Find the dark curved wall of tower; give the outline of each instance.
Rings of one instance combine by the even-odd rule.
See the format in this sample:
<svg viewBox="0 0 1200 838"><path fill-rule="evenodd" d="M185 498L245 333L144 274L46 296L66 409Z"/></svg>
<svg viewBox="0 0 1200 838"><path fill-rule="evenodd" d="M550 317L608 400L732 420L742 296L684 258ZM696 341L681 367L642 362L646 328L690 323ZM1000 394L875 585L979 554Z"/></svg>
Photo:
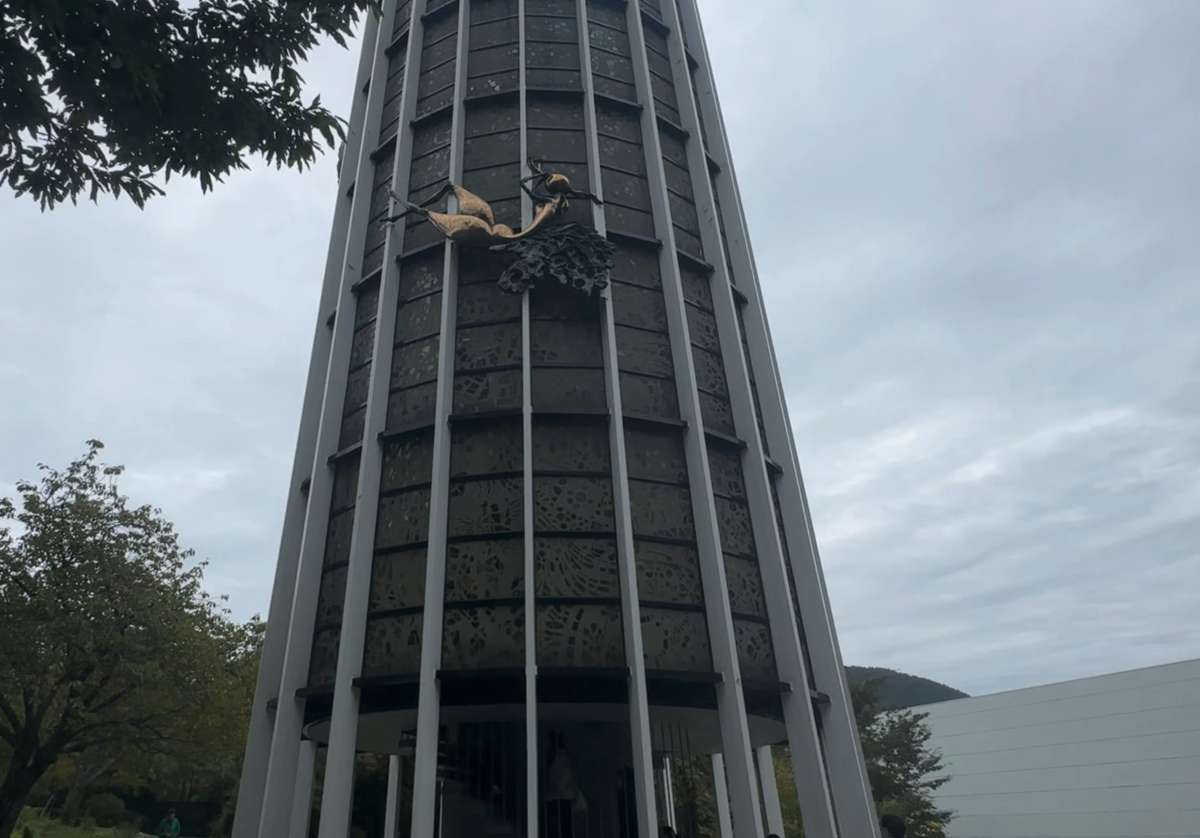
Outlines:
<svg viewBox="0 0 1200 838"><path fill-rule="evenodd" d="M673 66L691 56L674 56L658 0L640 2L645 56L634 56L626 4L620 0L587 0L583 28L575 0L525 0L522 20L517 0L430 0L418 26L411 0L404 0L395 17L371 188L370 217L355 300L355 325L308 686L330 685L336 666L361 451L370 370L375 362L390 364L390 377L362 675L367 678L412 675L420 670L437 409L443 299L448 282L455 286L448 495L441 669L512 669L525 664L526 587L532 583L537 663L546 667L622 667L625 661L609 422L623 423L637 589L646 667L648 671L711 672L713 668L696 530L699 509L685 455L685 434L703 430L740 666L745 679L771 682L777 677L742 461L743 450L730 401L728 376L749 373L760 427L762 422L744 328L723 342L714 312L712 259L722 260L736 284L720 207L722 254L704 253L696 185L722 175L710 156L704 172L689 164L689 143L707 144L708 125L697 139L684 129ZM388 189L399 179L412 202L424 202L457 170L461 184L491 204L497 221L520 228L522 155L543 158L546 170L567 174L577 190L602 189L604 231L617 248L610 292L622 417L610 417L606 389L603 301L555 286L534 288L527 304L496 289L506 257L483 250L448 252L439 233L415 214L395 225L387 248ZM693 431L680 421L679 358L674 357L662 253L672 242L703 426ZM392 167L400 131L409 36L420 37L410 155L400 155L408 175L396 180ZM385 252L399 262L397 310L377 312ZM658 148L668 202L656 220L646 155ZM391 357L372 358L377 317L396 317ZM635 57L649 67L650 95L640 102ZM574 201L568 220L594 225L589 203ZM526 529L532 523L533 580L525 579ZM528 468L523 409L527 394L532 410ZM460 2L469 3L464 48L460 57ZM643 135L647 108L658 136L652 147ZM596 142L588 145L589 116L595 123ZM743 354L728 362L722 348Z"/></svg>

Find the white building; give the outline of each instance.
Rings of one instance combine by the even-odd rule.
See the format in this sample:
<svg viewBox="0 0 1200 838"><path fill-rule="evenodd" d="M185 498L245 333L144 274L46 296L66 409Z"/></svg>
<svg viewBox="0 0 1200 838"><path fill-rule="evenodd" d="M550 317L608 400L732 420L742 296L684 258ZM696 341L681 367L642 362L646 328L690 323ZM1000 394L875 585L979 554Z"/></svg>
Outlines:
<svg viewBox="0 0 1200 838"><path fill-rule="evenodd" d="M933 746L943 750L951 780L937 792L937 805L957 813L947 832L948 838L1195 838L1200 835L1200 659L914 708L929 715Z"/></svg>

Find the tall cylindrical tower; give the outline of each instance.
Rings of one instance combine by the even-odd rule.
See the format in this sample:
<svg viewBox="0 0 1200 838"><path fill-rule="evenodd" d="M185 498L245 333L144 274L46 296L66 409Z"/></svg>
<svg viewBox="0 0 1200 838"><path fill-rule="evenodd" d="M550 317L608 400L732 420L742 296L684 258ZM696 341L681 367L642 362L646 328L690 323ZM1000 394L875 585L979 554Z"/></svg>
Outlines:
<svg viewBox="0 0 1200 838"><path fill-rule="evenodd" d="M723 838L757 838L783 830L769 746L790 746L806 836L818 838L875 834L877 827L785 406L695 0L384 0L382 17L368 17L344 157L311 367L235 823L235 838L301 838L308 829L317 748L326 748L319 818L320 838L345 838L350 828L357 752L393 755L387 823L414 838L480 833L577 838L595 835L654 838L663 824L697 835L696 787L708 786ZM489 204L494 222L528 232L546 203L521 188L533 160L604 203L578 198L548 223L587 226L615 246L610 285L596 294L544 281L520 295L496 286L514 255L450 240L420 212L389 219L456 184ZM432 207L451 214L468 208L451 195Z"/></svg>

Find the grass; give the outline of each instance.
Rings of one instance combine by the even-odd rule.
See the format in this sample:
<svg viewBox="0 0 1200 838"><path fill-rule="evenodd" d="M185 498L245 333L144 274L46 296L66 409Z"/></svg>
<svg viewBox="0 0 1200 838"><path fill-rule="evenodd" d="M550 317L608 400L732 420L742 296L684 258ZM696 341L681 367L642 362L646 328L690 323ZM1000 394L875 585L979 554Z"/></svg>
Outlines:
<svg viewBox="0 0 1200 838"><path fill-rule="evenodd" d="M19 819L13 834L14 838L97 838L101 836L108 838L151 838L129 827L108 828L67 825L51 818L41 816L34 809L26 808Z"/></svg>

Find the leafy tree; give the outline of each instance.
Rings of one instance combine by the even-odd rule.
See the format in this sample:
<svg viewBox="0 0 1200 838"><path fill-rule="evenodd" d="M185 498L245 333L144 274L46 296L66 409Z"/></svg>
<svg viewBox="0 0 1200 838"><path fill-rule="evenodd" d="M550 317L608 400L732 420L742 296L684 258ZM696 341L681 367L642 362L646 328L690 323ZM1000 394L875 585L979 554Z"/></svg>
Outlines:
<svg viewBox="0 0 1200 838"><path fill-rule="evenodd" d="M931 794L950 779L942 773L945 767L940 752L927 747L932 734L925 722L927 715L904 709L883 709L879 697L880 681L876 679L849 686L875 805L880 813L889 812L903 816L912 838L941 838L954 813L936 809ZM785 838L803 838L802 818L795 787L794 768L788 748L781 747L774 750L777 782L785 829Z"/></svg>
<svg viewBox="0 0 1200 838"><path fill-rule="evenodd" d="M304 104L299 66L324 36L344 46L359 16L373 0L125 0L5 0L0 3L0 184L38 200L44 209L86 193L94 201L100 193L126 194L141 208L150 197L164 193L155 180L178 175L198 179L206 192L231 171L248 168L243 158L256 152L278 167L305 168L313 163L321 137L332 146L343 133L342 123L316 100Z"/></svg>
<svg viewBox="0 0 1200 838"><path fill-rule="evenodd" d="M0 543L0 735L10 754L0 779L0 838L8 838L33 785L63 756L107 747L159 749L185 741L209 704L220 699L219 685L242 634L201 587L203 565L192 563L193 553L180 547L174 530L155 508L132 508L116 486L122 468L97 464L101 443L92 441L86 454L61 471L44 466L41 483L19 482L20 510L9 498L0 500Z"/></svg>
<svg viewBox="0 0 1200 838"><path fill-rule="evenodd" d="M878 811L899 814L905 819L909 834L917 838L938 838L952 818L953 812L937 809L931 794L951 779L944 772L945 766L941 752L928 746L932 733L925 721L928 715L906 709L884 710L879 705L879 681L869 681L850 688L868 773Z"/></svg>

